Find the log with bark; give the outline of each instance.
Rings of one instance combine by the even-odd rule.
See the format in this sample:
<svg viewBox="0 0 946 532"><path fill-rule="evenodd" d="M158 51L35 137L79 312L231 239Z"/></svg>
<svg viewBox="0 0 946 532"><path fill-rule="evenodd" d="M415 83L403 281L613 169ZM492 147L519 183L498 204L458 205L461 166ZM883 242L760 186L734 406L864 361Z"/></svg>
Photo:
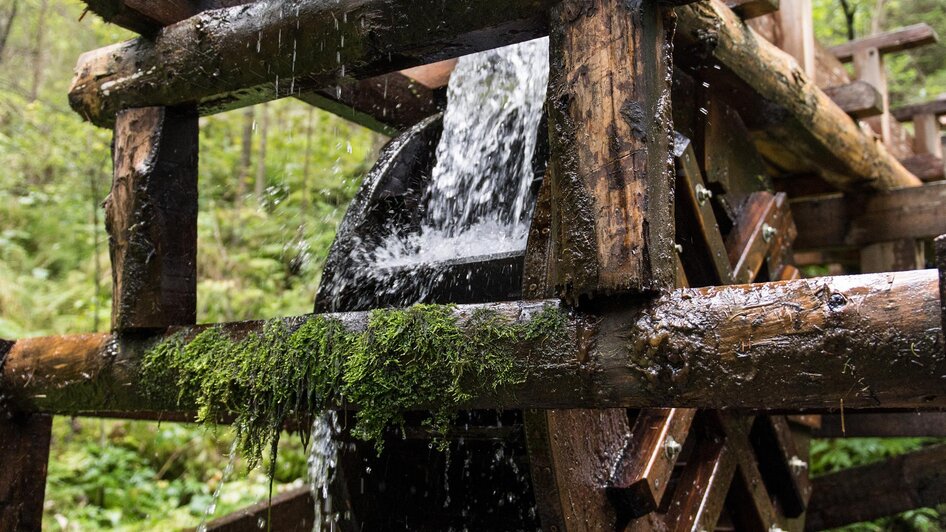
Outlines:
<svg viewBox="0 0 946 532"><path fill-rule="evenodd" d="M946 372L937 270L786 281L753 285L675 290L653 300L591 316L566 315L560 330L569 340L542 343L521 335L503 336L502 352L514 357L513 367L527 372L524 381L474 395L462 406L536 408L671 407L774 409L827 409L844 407L939 408L946 406L942 383ZM152 404L138 383L140 357L155 344L156 337L91 334L18 340L9 348L0 383L0 390L18 409L63 414L186 410L194 405ZM462 331L482 307L500 317L504 324L530 325L543 308L559 309L557 301L460 306L454 310ZM347 332L365 332L367 313L335 314ZM225 333L243 338L268 326L263 321L225 325ZM167 334L191 338L206 327L171 328ZM307 317L282 320L287 329L297 328ZM177 382L157 383L176 390ZM341 350L332 356L346 357L349 353ZM483 338L459 338L470 343Z"/></svg>

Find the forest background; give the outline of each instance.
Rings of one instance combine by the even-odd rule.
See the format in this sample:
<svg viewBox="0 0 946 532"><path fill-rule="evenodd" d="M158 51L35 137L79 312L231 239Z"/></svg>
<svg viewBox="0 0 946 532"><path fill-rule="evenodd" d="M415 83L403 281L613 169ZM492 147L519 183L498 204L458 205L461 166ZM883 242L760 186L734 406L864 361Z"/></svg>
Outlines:
<svg viewBox="0 0 946 532"><path fill-rule="evenodd" d="M108 330L111 300L108 249L100 205L110 189L110 132L83 122L68 106L66 93L79 54L133 36L86 13L80 0L0 0L0 338ZM201 119L198 318L201 323L265 318L310 312L326 253L346 207L386 138L299 102L284 100ZM264 499L269 490L264 468L249 473L229 452L232 436L227 428L210 431L183 424L56 418L50 460L44 526L47 530L140 529L164 530L196 526L205 516L231 459L237 470L219 492L215 516ZM813 0L817 37L827 45L918 22L927 22L946 38L946 0ZM888 57L893 105L925 100L946 92L946 43ZM917 439L851 439L814 441L812 470L823 472L881 459L931 442ZM856 527L861 530L938 530L946 528L946 509L926 509ZM297 438L283 438L277 467L276 490L298 485L305 479L305 454Z"/></svg>

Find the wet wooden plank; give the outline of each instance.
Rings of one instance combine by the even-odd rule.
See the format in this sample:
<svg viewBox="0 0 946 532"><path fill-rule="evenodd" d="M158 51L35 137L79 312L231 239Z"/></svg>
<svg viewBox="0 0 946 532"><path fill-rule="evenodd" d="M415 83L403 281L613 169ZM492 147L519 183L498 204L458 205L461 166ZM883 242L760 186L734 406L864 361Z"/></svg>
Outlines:
<svg viewBox="0 0 946 532"><path fill-rule="evenodd" d="M817 438L869 437L893 438L898 437L946 437L946 412L874 412L870 413L846 412L843 418L840 414L822 415L822 425L814 430L813 436Z"/></svg>
<svg viewBox="0 0 946 532"><path fill-rule="evenodd" d="M706 253L715 273L715 280L719 284L729 284L732 280L732 268L714 211L711 201L712 193L706 186L691 142L683 136L677 136L677 142L675 147L678 191L683 192L676 197L681 207L687 207L694 220L688 228L699 235L706 247Z"/></svg>
<svg viewBox="0 0 946 532"><path fill-rule="evenodd" d="M309 486L304 486L273 496L272 501L265 500L228 515L208 522L206 526L206 531L221 532L257 532L261 530L268 530L294 532L310 532L313 528L315 516L315 501L312 497Z"/></svg>
<svg viewBox="0 0 946 532"><path fill-rule="evenodd" d="M857 52L873 48L884 54L906 50L938 42L938 37L934 29L925 23L920 23L851 41L830 48L831 53L841 61L851 61Z"/></svg>
<svg viewBox="0 0 946 532"><path fill-rule="evenodd" d="M832 473L815 479L813 493L808 513L807 530L821 530L879 518L918 508L934 506L946 502L946 470L942 467L946 460L946 445L937 445L888 459L881 462Z"/></svg>
<svg viewBox="0 0 946 532"><path fill-rule="evenodd" d="M795 243L796 249L813 249L858 247L873 243L907 238L918 239L928 239L946 233L946 219L942 215L946 207L946 183L930 183L920 187L908 188L867 195L846 197L839 194L815 198L793 200L790 205L799 235Z"/></svg>
<svg viewBox="0 0 946 532"><path fill-rule="evenodd" d="M784 528L784 520L770 498L763 476L759 469L753 448L749 443L749 430L753 417L742 418L729 414L719 414L720 421L725 430L726 440L736 458L738 467L726 504L730 509L729 513L737 530L772 530L773 527Z"/></svg>
<svg viewBox="0 0 946 532"><path fill-rule="evenodd" d="M4 416L0 423L0 456L4 465L0 468L0 530L9 531L40 531L42 527L42 519L52 422L52 416L40 414L26 415L17 415L7 418L8 414L0 410L0 415Z"/></svg>
<svg viewBox="0 0 946 532"><path fill-rule="evenodd" d="M696 412L691 409L642 409L631 428L631 436L622 452L620 460L609 483L608 493L623 515L636 518L656 510L668 486L681 449L688 434Z"/></svg>
<svg viewBox="0 0 946 532"><path fill-rule="evenodd" d="M861 80L856 80L844 85L825 88L824 92L843 110L853 118L861 119L879 115L883 113L883 97L873 85Z"/></svg>
<svg viewBox="0 0 946 532"><path fill-rule="evenodd" d="M152 107L124 111L118 115L115 128L113 184L105 205L113 279L112 328L117 329L140 329L192 324L196 321L197 227L198 116L195 108L168 108Z"/></svg>
<svg viewBox="0 0 946 532"><path fill-rule="evenodd" d="M670 531L689 531L714 530L724 507L727 495L738 464L737 457L722 434L711 432L703 435L682 473L678 486L665 517L666 529Z"/></svg>
<svg viewBox="0 0 946 532"><path fill-rule="evenodd" d="M666 98L671 88L671 45L660 7L651 2L632 4L615 0L595 0L581 3L565 3L553 9L551 39L552 63L548 93L549 129L557 133L550 138L552 157L548 172L552 182L552 218L553 236L558 254L553 275L557 294L572 302L602 294L641 293L674 286L673 234L673 176L671 162L672 120Z"/></svg>
<svg viewBox="0 0 946 532"><path fill-rule="evenodd" d="M935 263L939 273L940 298L941 306L941 313L943 326L941 330L946 331L946 235L941 235L936 238L934 242L935 256Z"/></svg>
<svg viewBox="0 0 946 532"><path fill-rule="evenodd" d="M781 230L787 232L787 212L785 208L787 201L784 194L773 194L765 192L759 192L750 196L733 230L727 238L726 243L730 261L733 265L733 279L736 284L750 283L755 279L765 262L774 241L774 236Z"/></svg>
<svg viewBox="0 0 946 532"><path fill-rule="evenodd" d="M811 495L811 486L808 476L808 461L802 458L804 454L796 445L791 428L784 416L762 416L756 420L751 432L753 446L758 454L759 466L769 492L778 500L781 511L788 517L798 517L804 513Z"/></svg>

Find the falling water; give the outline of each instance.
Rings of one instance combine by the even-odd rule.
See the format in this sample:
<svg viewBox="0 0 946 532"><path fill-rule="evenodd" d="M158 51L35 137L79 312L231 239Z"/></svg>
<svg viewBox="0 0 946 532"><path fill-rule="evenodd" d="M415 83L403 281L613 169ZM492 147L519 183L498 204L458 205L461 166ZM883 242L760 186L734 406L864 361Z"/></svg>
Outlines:
<svg viewBox="0 0 946 532"><path fill-rule="evenodd" d="M331 410L323 413L314 420L310 440L310 447L307 461L308 467L308 478L311 492L315 501L315 509L314 532L321 532L325 525L331 532L339 518L338 512L333 509L332 498L329 488L337 462L339 442L333 438L340 430L336 412Z"/></svg>
<svg viewBox="0 0 946 532"><path fill-rule="evenodd" d="M534 177L532 163L548 80L548 39L540 39L460 58L450 80L442 134L431 179L423 198L424 211L419 230L394 232L372 251L374 266L389 267L420 263L431 264L455 259L522 250L525 246L532 206L531 188Z"/></svg>

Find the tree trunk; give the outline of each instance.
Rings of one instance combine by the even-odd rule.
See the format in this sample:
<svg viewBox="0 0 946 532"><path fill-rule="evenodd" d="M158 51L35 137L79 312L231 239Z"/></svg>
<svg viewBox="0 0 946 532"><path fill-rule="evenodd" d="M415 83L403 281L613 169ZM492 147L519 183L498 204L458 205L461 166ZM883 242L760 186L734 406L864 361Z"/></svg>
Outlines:
<svg viewBox="0 0 946 532"><path fill-rule="evenodd" d="M5 49L18 11L18 4L19 0L10 0L9 7L5 10L4 19L0 24L0 63L2 63Z"/></svg>
<svg viewBox="0 0 946 532"><path fill-rule="evenodd" d="M41 0L40 6L34 33L34 42L32 54L32 82L29 95L30 101L34 101L38 98L44 75L45 43L46 19L48 12L48 0Z"/></svg>

